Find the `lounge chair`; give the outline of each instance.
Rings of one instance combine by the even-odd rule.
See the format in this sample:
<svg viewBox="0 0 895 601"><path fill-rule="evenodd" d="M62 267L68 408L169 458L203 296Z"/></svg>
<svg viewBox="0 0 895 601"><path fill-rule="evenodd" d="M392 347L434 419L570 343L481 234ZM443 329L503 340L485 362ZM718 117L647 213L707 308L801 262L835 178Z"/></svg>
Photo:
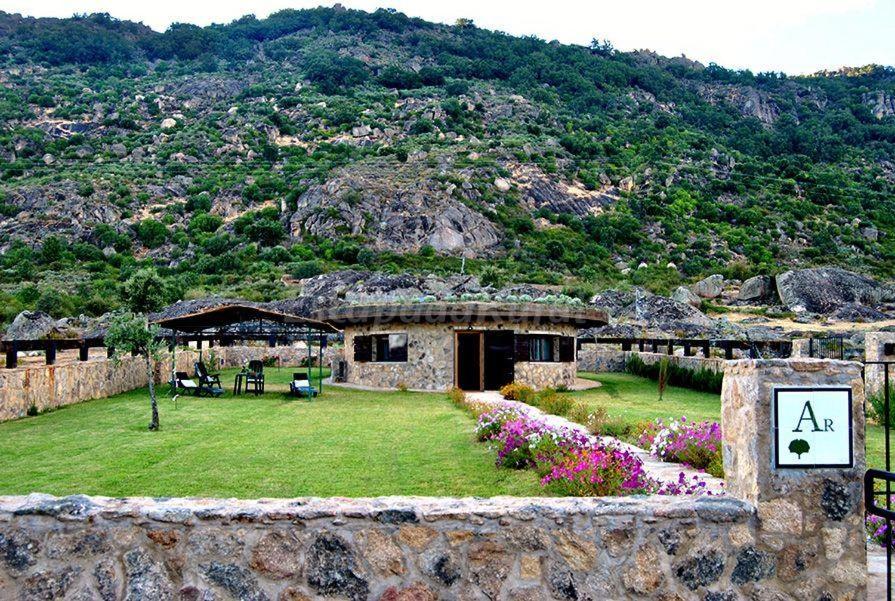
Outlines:
<svg viewBox="0 0 895 601"><path fill-rule="evenodd" d="M198 397L205 395L216 397L221 396L224 392L223 388L204 384L200 382L198 383L185 372L175 372L175 389Z"/></svg>
<svg viewBox="0 0 895 601"><path fill-rule="evenodd" d="M198 397L201 393L200 387L186 372L175 372L175 391L193 395Z"/></svg>
<svg viewBox="0 0 895 601"><path fill-rule="evenodd" d="M213 386L219 388L223 387L222 386L219 373L210 373L202 360L195 363L195 371L201 385Z"/></svg>
<svg viewBox="0 0 895 601"><path fill-rule="evenodd" d="M301 397L316 397L318 394L318 390L310 384L309 374L305 372L294 372L292 381L290 383L290 395Z"/></svg>
<svg viewBox="0 0 895 601"><path fill-rule="evenodd" d="M263 362L258 360L253 360L249 362L248 368L248 372L245 377L245 388L247 394L250 390L255 394L264 394L264 383Z"/></svg>

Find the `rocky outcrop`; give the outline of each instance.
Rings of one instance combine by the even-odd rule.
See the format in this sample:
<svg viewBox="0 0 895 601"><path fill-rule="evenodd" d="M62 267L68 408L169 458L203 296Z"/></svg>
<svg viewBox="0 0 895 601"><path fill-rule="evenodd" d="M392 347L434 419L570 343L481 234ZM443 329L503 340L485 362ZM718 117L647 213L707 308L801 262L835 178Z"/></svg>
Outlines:
<svg viewBox="0 0 895 601"><path fill-rule="evenodd" d="M50 338L57 334L56 323L47 313L40 311L23 311L17 315L7 330L4 336L4 340L36 340Z"/></svg>
<svg viewBox="0 0 895 601"><path fill-rule="evenodd" d="M299 240L308 235L336 238L348 235L361 237L373 248L380 251L415 252L428 245L440 252L454 254L491 255L500 244L500 235L494 224L481 214L454 197L452 185L441 183L423 161L404 163L388 159L377 159L341 169L325 184L312 186L297 200L297 208L291 219L292 238Z"/></svg>
<svg viewBox="0 0 895 601"><path fill-rule="evenodd" d="M671 294L671 299L677 302L689 305L698 308L701 304L701 299L689 288L685 286L680 286Z"/></svg>
<svg viewBox="0 0 895 601"><path fill-rule="evenodd" d="M543 208L557 214L571 214L581 217L597 214L618 199L618 189L606 182L600 190L589 190L577 183L567 183L554 177L549 177L535 166L515 164L510 166L513 175L512 182L519 191L523 205L532 212Z"/></svg>
<svg viewBox="0 0 895 601"><path fill-rule="evenodd" d="M862 101L870 110L877 119L882 119L888 117L895 116L895 94L880 90L862 94Z"/></svg>
<svg viewBox="0 0 895 601"><path fill-rule="evenodd" d="M864 322L873 322L891 319L890 315L873 307L855 303L847 303L839 308L831 314L830 318L840 321L853 323Z"/></svg>
<svg viewBox="0 0 895 601"><path fill-rule="evenodd" d="M884 292L882 285L871 278L839 268L814 268L802 270L794 270L786 272L776 277L776 286L782 303L792 311L822 314L830 314L850 303L875 307L881 302Z"/></svg>
<svg viewBox="0 0 895 601"><path fill-rule="evenodd" d="M714 299L720 297L723 291L724 285L724 276L716 274L707 277L693 285L692 290L694 294L702 298L709 299Z"/></svg>
<svg viewBox="0 0 895 601"><path fill-rule="evenodd" d="M712 328L715 322L694 307L668 298L652 294L642 289L634 289L629 291L609 290L596 295L592 301L593 305L604 309L614 318L620 322L639 325L643 328L666 332L683 331L705 331Z"/></svg>
<svg viewBox="0 0 895 601"><path fill-rule="evenodd" d="M776 283L773 277L764 275L760 275L745 280L741 286L737 298L738 301L746 303L765 303L774 299L776 291Z"/></svg>
<svg viewBox="0 0 895 601"><path fill-rule="evenodd" d="M764 124L769 126L775 122L781 113L781 109L770 95L766 92L749 86L733 85L706 85L699 89L700 95L709 102L715 104L722 102L734 106L743 116L756 118Z"/></svg>
<svg viewBox="0 0 895 601"><path fill-rule="evenodd" d="M0 239L12 240L17 239L33 244L38 243L50 235L65 236L75 240L86 239L92 232L94 226L101 223L120 225L122 221L122 211L103 193L82 196L75 182L66 181L40 186L29 186L6 188L4 203L15 208L15 215L7 217L0 215ZM0 242L0 250L4 247L4 243Z"/></svg>

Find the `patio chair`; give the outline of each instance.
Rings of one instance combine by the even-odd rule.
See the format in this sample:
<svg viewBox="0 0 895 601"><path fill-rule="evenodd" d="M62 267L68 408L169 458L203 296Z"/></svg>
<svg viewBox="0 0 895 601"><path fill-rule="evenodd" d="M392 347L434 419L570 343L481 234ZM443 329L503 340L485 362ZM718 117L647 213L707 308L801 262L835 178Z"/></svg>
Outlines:
<svg viewBox="0 0 895 601"><path fill-rule="evenodd" d="M316 397L318 393L317 389L310 384L309 376L307 372L294 372L292 380L290 383L290 395L301 397Z"/></svg>
<svg viewBox="0 0 895 601"><path fill-rule="evenodd" d="M200 396L201 392L200 386L185 372L175 372L175 391L181 391L186 394L190 394L196 396Z"/></svg>
<svg viewBox="0 0 895 601"><path fill-rule="evenodd" d="M262 361L258 360L251 360L248 365L248 372L245 377L245 384L247 394L250 390L255 394L264 394L264 375L263 370L264 366Z"/></svg>
<svg viewBox="0 0 895 601"><path fill-rule="evenodd" d="M201 385L214 386L220 388L222 387L220 377L220 373L210 373L205 365L203 361L199 361L194 364L196 374L199 380Z"/></svg>

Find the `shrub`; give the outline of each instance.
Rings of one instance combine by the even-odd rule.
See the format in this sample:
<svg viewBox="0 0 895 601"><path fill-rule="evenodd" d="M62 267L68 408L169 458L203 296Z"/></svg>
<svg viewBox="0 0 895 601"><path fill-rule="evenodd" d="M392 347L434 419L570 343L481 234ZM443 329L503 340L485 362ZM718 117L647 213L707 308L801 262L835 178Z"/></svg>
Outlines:
<svg viewBox="0 0 895 601"><path fill-rule="evenodd" d="M137 233L138 237L145 246L149 248L155 248L162 245L166 241L168 233L167 227L162 222L148 218L141 221L137 227Z"/></svg>
<svg viewBox="0 0 895 601"><path fill-rule="evenodd" d="M459 388L455 386L450 389L448 393L448 398L454 406L461 408L466 408L466 394Z"/></svg>
<svg viewBox="0 0 895 601"><path fill-rule="evenodd" d="M566 416L569 420L586 426L591 413L590 408L584 402L573 402L569 410L567 411Z"/></svg>
<svg viewBox="0 0 895 601"><path fill-rule="evenodd" d="M630 439L633 429L632 424L620 417L614 416L609 416L600 426L600 430L594 433L604 436L607 436L625 440Z"/></svg>
<svg viewBox="0 0 895 601"><path fill-rule="evenodd" d="M867 417L877 424L885 426L885 402L884 397L881 393L876 395L867 396Z"/></svg>
<svg viewBox="0 0 895 601"><path fill-rule="evenodd" d="M291 270L292 277L296 279L304 279L320 275L323 271L322 265L317 261L304 261L295 263Z"/></svg>
<svg viewBox="0 0 895 601"><path fill-rule="evenodd" d="M534 389L526 385L513 382L502 387L499 392L506 400L514 400L529 404L535 405L536 395Z"/></svg>
<svg viewBox="0 0 895 601"><path fill-rule="evenodd" d="M554 390L549 388L540 392L537 396L536 405L544 412L556 415L564 416L568 414L572 407L574 402L571 398L559 394Z"/></svg>

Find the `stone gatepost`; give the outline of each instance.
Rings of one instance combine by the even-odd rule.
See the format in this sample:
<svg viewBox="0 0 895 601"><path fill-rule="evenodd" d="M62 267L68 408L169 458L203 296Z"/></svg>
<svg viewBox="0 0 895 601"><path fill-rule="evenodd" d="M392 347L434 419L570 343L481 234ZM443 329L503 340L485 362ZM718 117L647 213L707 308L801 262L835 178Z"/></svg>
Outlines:
<svg viewBox="0 0 895 601"><path fill-rule="evenodd" d="M885 346L889 344L895 344L895 332L867 332L865 336L865 361L870 362L895 361L895 354L886 354ZM884 393L884 367L880 365L866 365L865 370L866 391L867 397L880 396ZM895 366L890 366L890 385L892 392L895 392Z"/></svg>
<svg viewBox="0 0 895 601"><path fill-rule="evenodd" d="M756 598L766 598L765 581L776 575L780 588L796 599L813 600L866 599L866 550L863 523L862 479L865 469L864 440L864 392L860 363L812 359L730 361L726 366L722 394L723 454L728 493L756 506L756 525L747 533L731 533L731 539L739 539L736 568L730 579Z"/></svg>
<svg viewBox="0 0 895 601"><path fill-rule="evenodd" d="M792 347L791 358L805 358L810 357L810 338L797 338L792 340Z"/></svg>

